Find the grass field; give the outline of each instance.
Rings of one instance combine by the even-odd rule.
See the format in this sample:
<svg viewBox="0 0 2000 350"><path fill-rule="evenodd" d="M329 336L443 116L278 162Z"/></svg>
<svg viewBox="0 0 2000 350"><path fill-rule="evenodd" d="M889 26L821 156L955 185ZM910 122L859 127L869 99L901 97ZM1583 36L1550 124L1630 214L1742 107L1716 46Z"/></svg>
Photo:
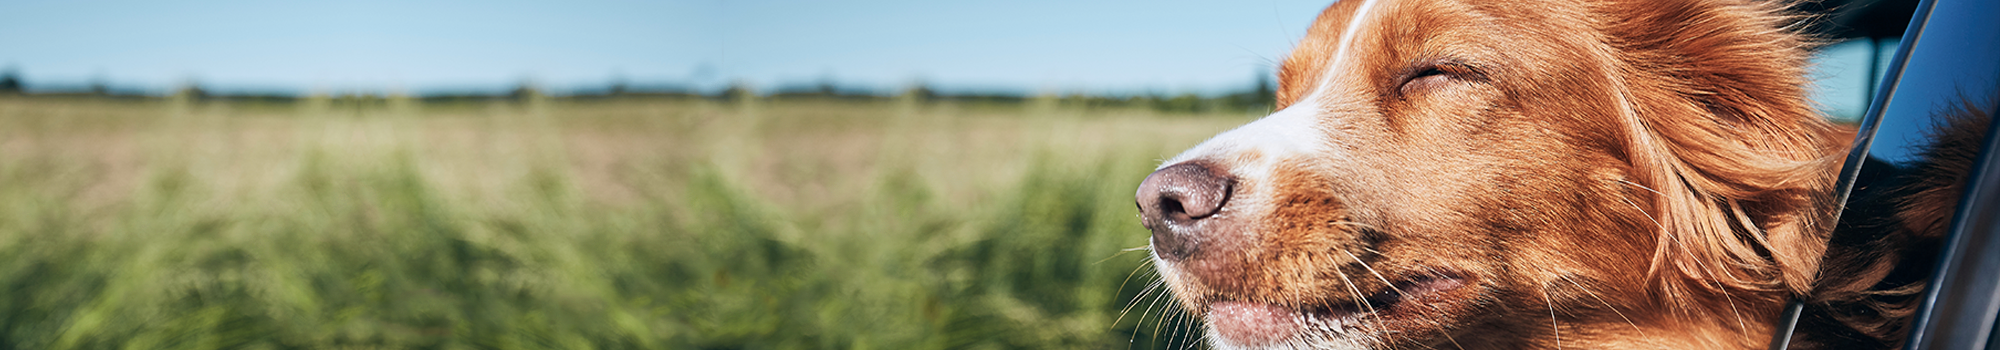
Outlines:
<svg viewBox="0 0 2000 350"><path fill-rule="evenodd" d="M1164 304L1148 293L1128 315L1119 312L1155 279L1142 266L1147 233L1137 222L1131 196L1138 181L1160 160L1257 113L1159 114L1144 109L1088 109L1040 99L1020 104L834 100L560 99L432 104L392 98L319 98L289 104L187 100L0 97L0 327L0 349L564 349L617 348L872 349L1135 349L1189 346L1181 323L1159 324Z"/></svg>

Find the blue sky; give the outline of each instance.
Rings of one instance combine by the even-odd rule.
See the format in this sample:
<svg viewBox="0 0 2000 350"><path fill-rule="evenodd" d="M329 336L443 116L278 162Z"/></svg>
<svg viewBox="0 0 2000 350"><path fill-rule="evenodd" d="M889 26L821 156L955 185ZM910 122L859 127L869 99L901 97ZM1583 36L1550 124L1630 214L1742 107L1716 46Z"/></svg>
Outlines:
<svg viewBox="0 0 2000 350"><path fill-rule="evenodd" d="M1881 72L1886 70L1890 60L1900 41L1885 39L1872 42L1864 39L1845 41L1828 45L1815 54L1813 67L1809 77L1815 81L1811 89L1812 97L1822 112L1837 120L1857 120L1865 111L1874 94L1868 80L1879 79ZM1872 55L1875 61L1872 67L1869 61Z"/></svg>
<svg viewBox="0 0 2000 350"><path fill-rule="evenodd" d="M890 90L921 81L944 87L1087 92L1215 92L1240 89L1290 48L1327 0L1171 1L623 1L218 1L168 2L120 0L74 1L11 0L0 3L0 67L14 66L30 82L80 84L97 78L123 86L163 90L191 81L219 89L349 92L416 91L507 88L526 80L557 89L601 86L618 76L635 84L675 83L714 89L741 80L763 90L827 79Z"/></svg>
<svg viewBox="0 0 2000 350"><path fill-rule="evenodd" d="M715 90L740 80L764 91L828 80L887 91L922 82L948 89L996 89L1026 92L1151 93L1217 93L1245 88L1289 50L1328 0L1152 1L935 1L931 0L825 1L309 1L266 1L0 0L0 68L17 68L32 87L106 80L120 87L164 91L193 81L211 89L351 93L504 90L526 81L557 90L599 88L618 78L636 85L673 84ZM1822 54L1818 72L1820 102L1832 115L1852 117L1865 107L1866 45L1835 45Z"/></svg>

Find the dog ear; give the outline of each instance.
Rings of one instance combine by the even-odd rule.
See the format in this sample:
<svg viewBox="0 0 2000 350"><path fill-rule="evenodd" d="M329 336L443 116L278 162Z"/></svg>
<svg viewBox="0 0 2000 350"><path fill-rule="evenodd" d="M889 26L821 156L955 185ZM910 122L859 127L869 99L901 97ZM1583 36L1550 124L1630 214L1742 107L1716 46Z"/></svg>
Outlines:
<svg viewBox="0 0 2000 350"><path fill-rule="evenodd" d="M1799 295L1809 290L1834 216L1827 196L1851 135L1834 127L1811 109L1804 88L1808 51L1815 43L1794 31L1800 17L1788 15L1779 4L1726 0L1650 0L1607 3L1600 13L1615 17L1601 24L1621 64L1624 108L1621 112L1633 176L1652 190L1637 195L1652 196L1653 212L1659 224L1659 242L1650 269L1668 300L1691 303L1736 291L1786 290Z"/></svg>

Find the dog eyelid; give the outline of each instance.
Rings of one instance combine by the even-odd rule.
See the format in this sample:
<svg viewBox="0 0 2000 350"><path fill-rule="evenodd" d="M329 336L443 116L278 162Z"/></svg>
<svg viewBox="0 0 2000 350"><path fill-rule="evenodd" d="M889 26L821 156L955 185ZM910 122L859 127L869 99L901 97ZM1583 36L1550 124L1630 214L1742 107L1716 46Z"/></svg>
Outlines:
<svg viewBox="0 0 2000 350"><path fill-rule="evenodd" d="M1395 81L1396 85L1394 91L1400 95L1405 95L1442 83L1446 79L1473 80L1483 80L1484 76L1475 65L1453 60L1433 59L1416 62L1405 67Z"/></svg>

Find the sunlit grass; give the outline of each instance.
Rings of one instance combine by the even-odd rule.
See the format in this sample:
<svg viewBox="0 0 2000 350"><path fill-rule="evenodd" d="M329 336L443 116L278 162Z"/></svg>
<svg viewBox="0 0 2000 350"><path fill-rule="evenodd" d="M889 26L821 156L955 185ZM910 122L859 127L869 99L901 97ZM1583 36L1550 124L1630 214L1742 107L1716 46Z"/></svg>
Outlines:
<svg viewBox="0 0 2000 350"><path fill-rule="evenodd" d="M0 323L0 349L429 348L449 349L752 348L940 349L945 348L1116 349L1188 346L1179 324L1155 325L1164 307L1150 295L1121 320L1120 313L1154 277L1142 269L1145 239L1130 198L1137 182L1160 160L1254 114L1158 115L1147 110L1074 108L1044 101L1005 105L913 101L554 99L426 105L405 99L323 98L288 104L0 97Z"/></svg>

